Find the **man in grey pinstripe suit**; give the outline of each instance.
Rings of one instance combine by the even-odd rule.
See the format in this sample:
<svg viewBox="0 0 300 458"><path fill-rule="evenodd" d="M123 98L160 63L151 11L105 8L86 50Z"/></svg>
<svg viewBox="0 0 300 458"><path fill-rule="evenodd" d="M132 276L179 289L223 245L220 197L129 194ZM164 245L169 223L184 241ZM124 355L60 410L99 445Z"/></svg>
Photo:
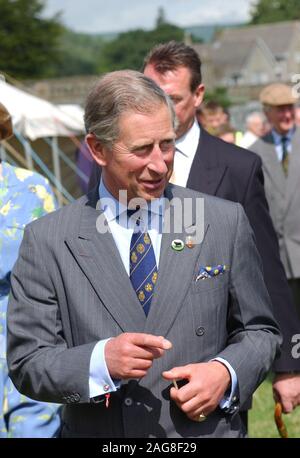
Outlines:
<svg viewBox="0 0 300 458"><path fill-rule="evenodd" d="M275 357L281 340L278 327L273 317L269 297L264 284L260 261L248 222L241 205L167 184L172 173L176 122L172 104L166 95L152 80L137 72L122 71L108 74L99 81L88 97L85 115L87 133L86 140L94 159L103 169L100 186L85 197L27 227L18 260L12 274L12 291L9 309L8 338L8 359L11 377L20 391L36 399L64 404L62 437L244 437L238 412L241 405L263 380ZM137 224L152 245L157 267L157 276L152 276L153 293L149 313L145 314L142 306L143 294L133 288L129 278L129 254L130 240ZM127 210L138 197L138 217L127 220ZM192 204L187 219L185 208L187 201ZM200 221L198 211L203 205L204 212Z"/></svg>

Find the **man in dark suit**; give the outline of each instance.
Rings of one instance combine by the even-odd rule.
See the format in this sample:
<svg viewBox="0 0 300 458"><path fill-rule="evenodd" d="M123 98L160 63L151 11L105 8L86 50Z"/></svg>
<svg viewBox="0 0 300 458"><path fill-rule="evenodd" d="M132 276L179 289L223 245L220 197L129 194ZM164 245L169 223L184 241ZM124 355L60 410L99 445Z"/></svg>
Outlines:
<svg viewBox="0 0 300 458"><path fill-rule="evenodd" d="M272 314L270 299L264 283L260 260L249 223L241 205L168 183L173 167L176 114L169 98L153 80L140 73L127 70L108 74L101 78L88 97L85 113L86 139L93 158L103 171L100 185L88 195L53 214L34 222L26 228L19 258L13 270L8 322L8 360L11 376L18 389L33 398L63 403L63 437L244 437L245 432L238 413L239 408L263 380L279 349L281 340L279 330Z"/></svg>
<svg viewBox="0 0 300 458"><path fill-rule="evenodd" d="M195 120L196 109L201 104L204 94L204 86L201 80L201 63L198 55L191 47L173 41L154 48L145 59L144 73L155 80L173 100L178 121L174 170L171 181L176 184L237 202L242 204L255 234L257 246L262 259L265 282L273 304L275 315L280 325L284 338L281 357L273 364L276 374L273 384L276 398L280 400L286 413L290 412L298 403L300 388L300 359L293 358L292 349L294 344L292 338L299 333L300 325L291 294L280 258L276 234L269 213L264 190L264 183L261 160L257 155L231 144L226 143L208 134ZM92 188L99 180L99 168L94 167L90 184Z"/></svg>

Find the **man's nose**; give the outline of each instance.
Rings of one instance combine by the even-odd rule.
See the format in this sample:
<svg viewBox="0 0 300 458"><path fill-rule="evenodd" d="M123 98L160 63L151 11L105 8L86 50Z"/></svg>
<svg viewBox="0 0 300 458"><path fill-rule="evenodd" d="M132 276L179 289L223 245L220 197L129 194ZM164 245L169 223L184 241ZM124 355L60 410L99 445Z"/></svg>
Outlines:
<svg viewBox="0 0 300 458"><path fill-rule="evenodd" d="M284 110L284 115L290 117L294 116L293 115L293 111L290 107L286 107Z"/></svg>
<svg viewBox="0 0 300 458"><path fill-rule="evenodd" d="M168 168L165 160L165 156L161 150L159 145L155 145L150 155L150 160L148 166L149 169L161 175L165 174L168 170Z"/></svg>

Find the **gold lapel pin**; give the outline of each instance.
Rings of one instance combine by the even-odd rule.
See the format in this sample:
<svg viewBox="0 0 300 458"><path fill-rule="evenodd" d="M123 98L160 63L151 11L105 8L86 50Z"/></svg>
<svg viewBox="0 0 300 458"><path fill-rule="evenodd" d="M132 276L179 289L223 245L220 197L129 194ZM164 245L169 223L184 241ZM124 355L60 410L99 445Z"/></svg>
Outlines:
<svg viewBox="0 0 300 458"><path fill-rule="evenodd" d="M191 249L195 247L195 241L193 237L191 236L187 236L186 239L186 243L185 243L187 247Z"/></svg>

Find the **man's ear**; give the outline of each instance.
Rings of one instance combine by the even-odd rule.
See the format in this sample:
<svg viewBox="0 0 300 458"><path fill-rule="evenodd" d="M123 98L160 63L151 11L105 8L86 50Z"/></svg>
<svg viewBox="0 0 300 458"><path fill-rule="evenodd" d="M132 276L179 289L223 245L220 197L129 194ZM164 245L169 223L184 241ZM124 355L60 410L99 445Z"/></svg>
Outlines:
<svg viewBox="0 0 300 458"><path fill-rule="evenodd" d="M203 100L205 91L205 87L203 83L199 84L194 92L194 104L195 108L198 108L201 104Z"/></svg>
<svg viewBox="0 0 300 458"><path fill-rule="evenodd" d="M107 165L107 149L95 135L91 133L90 133L86 135L85 140L86 143L93 158L96 163L102 167Z"/></svg>

